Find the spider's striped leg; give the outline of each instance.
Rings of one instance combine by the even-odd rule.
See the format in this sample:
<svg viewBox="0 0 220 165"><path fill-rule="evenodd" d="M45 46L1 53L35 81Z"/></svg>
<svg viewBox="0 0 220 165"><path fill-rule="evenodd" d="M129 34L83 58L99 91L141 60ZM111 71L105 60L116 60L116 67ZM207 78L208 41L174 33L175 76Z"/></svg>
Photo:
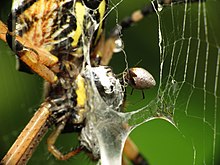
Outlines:
<svg viewBox="0 0 220 165"><path fill-rule="evenodd" d="M27 65L35 72L45 79L46 80L51 83L53 83L57 81L57 77L54 72L53 69L56 65L58 61L57 57L52 55L47 51L38 48L33 45L22 38L13 34L13 32L9 32L6 26L3 22L0 21L0 39L8 43L11 48L15 51L20 60L21 60Z"/></svg>
<svg viewBox="0 0 220 165"><path fill-rule="evenodd" d="M1 161L0 164L8 165L19 164L26 164L31 157L35 149L38 145L41 140L46 133L50 124L49 120L50 116L50 112L49 110L51 106L51 104L47 102L46 102L41 105L41 106L36 112L32 118L20 134L16 140L7 153Z"/></svg>
<svg viewBox="0 0 220 165"><path fill-rule="evenodd" d="M59 117L59 110L55 111L54 110L54 102L47 101L46 100L36 112L32 118L20 134L16 140L7 153L1 161L0 164L4 165L21 164L26 164L31 157L36 148L48 130L49 127L55 123L59 123L55 130L49 137L47 141L48 145L48 149L56 158L61 160L65 160L73 156L78 153L82 150L81 146L65 155L64 155L58 151L54 145L58 137L63 130L66 123L71 114L69 113L65 113L65 115L60 116L62 117L57 118L57 114ZM77 125L73 127L73 131L77 131L82 128ZM60 112L63 113L62 109Z"/></svg>
<svg viewBox="0 0 220 165"><path fill-rule="evenodd" d="M115 26L111 32L111 33L109 37L106 41L104 46L102 58L101 63L103 65L107 65L111 59L114 52L115 48L117 48L117 41L124 30L130 27L135 23L140 21L145 17L150 14L155 12L155 9L159 8L156 1L154 1L153 4L148 4L143 8L140 10L135 11L129 16L123 19L119 24L120 25Z"/></svg>
<svg viewBox="0 0 220 165"><path fill-rule="evenodd" d="M32 44L32 40L28 40L24 38L22 38L24 33L26 33L27 29L27 26L20 26L21 21L19 17L22 17L22 14L32 6L36 1L37 0L31 0L27 1L24 1L15 8L12 8L12 12L9 14L7 22L7 26L0 22L0 37L3 41L7 42L11 49L15 52L18 57L18 62L22 65L20 65L19 70L30 73L30 72L29 68L51 83L53 83L57 81L57 77L54 72L55 68L54 65L58 63L58 58L47 51L40 48ZM33 28L29 25L33 23L34 22L29 21L30 24L29 24L28 28ZM33 35L37 36L36 34Z"/></svg>
<svg viewBox="0 0 220 165"><path fill-rule="evenodd" d="M123 31L129 28L134 24L140 21L145 17L156 12L161 6L166 7L170 6L171 4L176 5L182 4L185 3L190 3L203 2L206 0L155 0L153 1L142 8L142 9L134 11L131 15L125 18L114 28L113 29L110 35L110 38L120 36L121 33L123 33Z"/></svg>
<svg viewBox="0 0 220 165"><path fill-rule="evenodd" d="M6 35L5 35L7 32L7 28L5 24L1 21L0 22L0 39L4 41L4 42L8 42L6 40Z"/></svg>
<svg viewBox="0 0 220 165"><path fill-rule="evenodd" d="M149 165L149 164L145 158L140 154L137 147L132 140L128 137L125 144L124 148L123 153L127 158L127 159L131 161L133 165Z"/></svg>

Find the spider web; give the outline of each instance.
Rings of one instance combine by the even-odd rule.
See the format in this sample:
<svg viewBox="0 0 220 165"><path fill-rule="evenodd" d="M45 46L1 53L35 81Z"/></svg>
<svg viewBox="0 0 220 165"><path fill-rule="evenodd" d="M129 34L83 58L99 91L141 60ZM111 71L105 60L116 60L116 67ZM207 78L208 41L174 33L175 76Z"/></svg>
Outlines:
<svg viewBox="0 0 220 165"><path fill-rule="evenodd" d="M219 73L220 56L219 41L218 21L215 17L218 9L213 6L219 3L215 1L193 3L186 1L186 3L178 4L174 2L165 7L161 6L156 12L158 20L158 36L160 64L157 96L150 103L135 111L125 114L127 121L131 127L125 135L126 136L135 128L146 122L150 121L157 118L164 119L176 128L184 139L190 140L191 150L191 154L188 163L193 164L218 164L219 144L219 134L220 130L218 125L219 113L220 90ZM180 164L185 157L183 155L182 160L171 160L169 164ZM161 164L157 160L151 164ZM162 156L158 155L157 159ZM150 141L156 143L158 142ZM163 162L162 164L167 164Z"/></svg>
<svg viewBox="0 0 220 165"><path fill-rule="evenodd" d="M173 115L175 124L183 134L182 135L192 139L192 145L194 156L192 164L217 164L219 133L220 130L217 121L219 117L219 98L220 94L219 69L220 56L219 41L219 34L216 30L217 25L213 13L209 10L214 10L214 6L218 2L211 1L204 3L186 3L178 8L173 2L169 9L164 9L158 12L159 28L160 66L160 81L158 93L159 103L162 104L162 111L170 110ZM199 123L195 124L198 130L194 130L195 128L184 127L184 120L189 121L197 120ZM199 134L187 133L189 130L194 131Z"/></svg>

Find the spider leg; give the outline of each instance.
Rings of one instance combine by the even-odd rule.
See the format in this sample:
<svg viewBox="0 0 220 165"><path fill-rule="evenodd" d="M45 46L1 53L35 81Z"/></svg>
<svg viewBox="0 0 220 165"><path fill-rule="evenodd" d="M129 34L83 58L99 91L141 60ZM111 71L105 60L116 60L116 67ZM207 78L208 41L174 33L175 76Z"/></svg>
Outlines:
<svg viewBox="0 0 220 165"><path fill-rule="evenodd" d="M130 95L132 95L134 90L134 88L132 88Z"/></svg>
<svg viewBox="0 0 220 165"><path fill-rule="evenodd" d="M149 165L149 164L145 158L140 154L137 147L132 140L128 137L125 143L124 150L123 149L123 154L131 161L133 165Z"/></svg>
<svg viewBox="0 0 220 165"><path fill-rule="evenodd" d="M13 32L9 32L6 26L3 22L0 21L0 29L1 33L0 35L0 39L6 42L8 42L9 46L16 52L17 56L35 72L45 79L46 80L51 83L53 83L57 81L57 77L53 71L52 68L57 64L58 60L59 59L55 56L54 56L48 52L38 48L33 45L32 45L19 36L14 36Z"/></svg>
<svg viewBox="0 0 220 165"><path fill-rule="evenodd" d="M144 89L143 91L142 89L142 96L144 100L145 98Z"/></svg>
<svg viewBox="0 0 220 165"><path fill-rule="evenodd" d="M125 18L118 24L120 25L115 26L111 32L110 36L109 37L106 41L104 46L104 50L102 59L101 61L101 65L107 65L111 59L115 49L117 45L116 44L116 40L120 38L121 32L122 34L124 30L130 27L135 23L138 22L148 15L155 12L153 5L150 3L151 4L147 4L142 10L138 10L132 13L131 16ZM156 9L158 5L155 4L157 4L156 1L154 2L156 7Z"/></svg>
<svg viewBox="0 0 220 165"><path fill-rule="evenodd" d="M38 110L37 110L32 118L20 134L16 140L7 153L1 161L0 164L8 165L17 164L26 164L31 157L34 151L38 145L39 143L46 133L50 125L49 121L50 115L50 110L51 104L47 102L44 102Z"/></svg>
<svg viewBox="0 0 220 165"><path fill-rule="evenodd" d="M129 162L126 158L124 154L122 157L122 165L129 165Z"/></svg>
<svg viewBox="0 0 220 165"><path fill-rule="evenodd" d="M161 6L166 7L170 6L172 3L176 5L186 3L204 2L206 0L191 0L187 1L183 0L155 0L150 3L144 6L142 9L134 11L130 16L126 17L115 27L113 29L110 35L110 37L113 37L120 36L121 33L123 33L123 31L129 28L135 24L136 23L140 21L144 18L151 14L156 13L156 12Z"/></svg>
<svg viewBox="0 0 220 165"><path fill-rule="evenodd" d="M7 26L1 21L0 22L0 39L4 41L4 42L8 42L6 40Z"/></svg>
<svg viewBox="0 0 220 165"><path fill-rule="evenodd" d="M48 150L50 152L58 159L61 160L66 160L74 156L79 153L82 149L82 146L80 146L75 149L71 151L66 154L63 154L56 148L55 143L57 139L61 133L64 128L66 124L66 121L68 120L63 120L50 135L47 140Z"/></svg>

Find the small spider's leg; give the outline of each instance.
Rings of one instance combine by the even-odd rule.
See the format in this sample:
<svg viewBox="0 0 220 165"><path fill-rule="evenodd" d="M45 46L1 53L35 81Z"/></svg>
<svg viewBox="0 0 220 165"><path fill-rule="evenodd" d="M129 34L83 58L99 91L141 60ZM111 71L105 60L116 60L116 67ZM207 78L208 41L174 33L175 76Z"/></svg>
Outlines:
<svg viewBox="0 0 220 165"><path fill-rule="evenodd" d="M134 88L132 88L130 95L132 95L134 90Z"/></svg>
<svg viewBox="0 0 220 165"><path fill-rule="evenodd" d="M143 91L142 89L142 96L144 100L145 98L144 89Z"/></svg>
<svg viewBox="0 0 220 165"><path fill-rule="evenodd" d="M124 148L123 153L132 163L134 165L149 165L149 164L145 158L140 154L137 147L129 137L128 137L125 144Z"/></svg>
<svg viewBox="0 0 220 165"><path fill-rule="evenodd" d="M52 134L48 137L47 142L48 147L48 151L52 153L57 159L62 160L66 160L74 156L79 153L82 149L82 147L81 146L66 154L62 154L55 146L55 143L57 139L61 133L65 126L66 122L66 120L64 120L57 126L59 127L56 127L55 131L51 133Z"/></svg>

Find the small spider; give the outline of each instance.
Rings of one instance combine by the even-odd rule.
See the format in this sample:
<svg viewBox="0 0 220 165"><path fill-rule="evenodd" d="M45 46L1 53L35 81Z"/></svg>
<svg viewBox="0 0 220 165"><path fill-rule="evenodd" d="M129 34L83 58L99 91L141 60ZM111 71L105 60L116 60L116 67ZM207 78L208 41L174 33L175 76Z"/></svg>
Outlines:
<svg viewBox="0 0 220 165"><path fill-rule="evenodd" d="M134 89L138 89L142 91L143 99L145 98L143 90L151 88L155 86L156 84L156 82L153 76L146 70L142 68L138 67L133 67L135 68L130 68L125 75L125 79L127 82L132 88L131 94L132 94Z"/></svg>

